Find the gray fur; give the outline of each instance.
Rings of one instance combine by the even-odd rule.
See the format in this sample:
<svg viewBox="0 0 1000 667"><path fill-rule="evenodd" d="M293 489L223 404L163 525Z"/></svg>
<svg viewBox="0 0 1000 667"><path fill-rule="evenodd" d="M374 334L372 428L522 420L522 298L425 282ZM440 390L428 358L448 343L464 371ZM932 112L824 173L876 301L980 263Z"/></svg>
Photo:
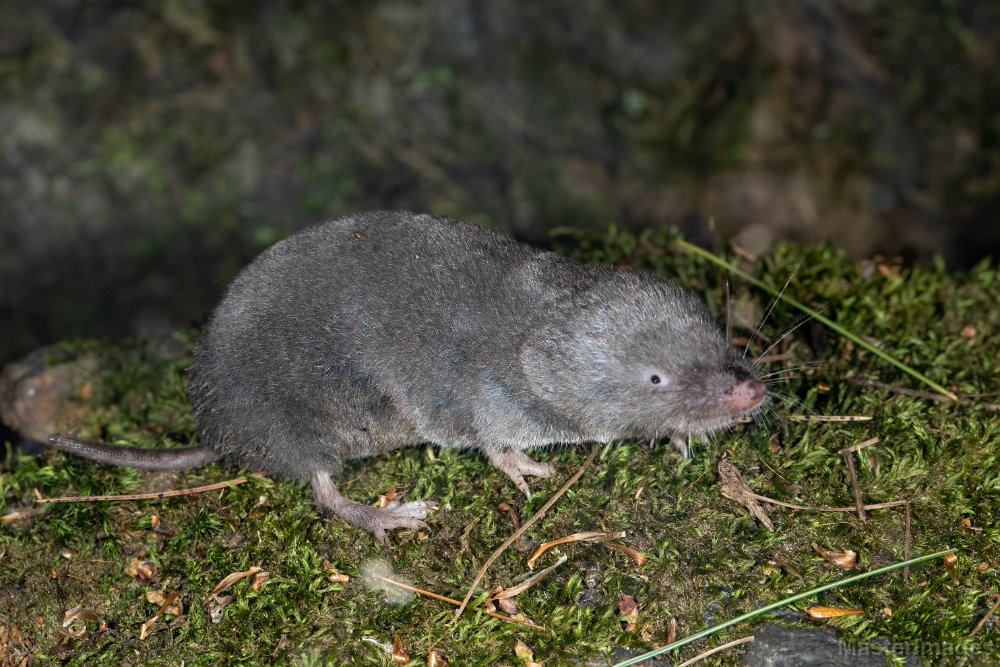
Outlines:
<svg viewBox="0 0 1000 667"><path fill-rule="evenodd" d="M338 495L329 479L344 462L423 442L480 450L527 492L524 475L548 476L552 468L533 461L521 451L553 443L603 442L625 436L702 435L727 426L735 416L757 410L765 392L748 364L733 352L700 297L654 275L626 269L583 265L460 221L386 210L345 217L300 232L266 250L239 275L216 310L198 346L189 373L189 395L203 445L230 461L313 484L319 506L378 534L385 529L419 525L426 508L382 523L356 519L360 510ZM664 380L654 387L647 381L654 372Z"/></svg>

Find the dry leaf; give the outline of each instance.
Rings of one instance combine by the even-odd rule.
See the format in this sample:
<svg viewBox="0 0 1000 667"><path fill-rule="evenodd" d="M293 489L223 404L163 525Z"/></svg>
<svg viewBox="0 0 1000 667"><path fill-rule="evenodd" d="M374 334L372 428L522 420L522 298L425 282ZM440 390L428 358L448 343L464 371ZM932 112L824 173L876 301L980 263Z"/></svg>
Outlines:
<svg viewBox="0 0 1000 667"><path fill-rule="evenodd" d="M756 499L755 495L743 479L736 467L727 460L721 460L718 465L722 495L745 506L754 518L761 522L769 531L774 532L774 526L764 510Z"/></svg>
<svg viewBox="0 0 1000 667"><path fill-rule="evenodd" d="M207 607L212 623L216 624L220 623L224 616L224 610L233 600L232 596L215 596L207 602Z"/></svg>
<svg viewBox="0 0 1000 667"><path fill-rule="evenodd" d="M245 571L240 571L234 572L228 575L217 584L208 595L207 597L211 597L215 596L222 591L228 588L237 581L254 575L262 570L262 566L254 566Z"/></svg>
<svg viewBox="0 0 1000 667"><path fill-rule="evenodd" d="M79 620L83 622L99 622L101 617L92 609L82 607L82 605L77 605L65 611L62 627L65 628L71 625L74 621Z"/></svg>
<svg viewBox="0 0 1000 667"><path fill-rule="evenodd" d="M840 608L817 605L809 607L805 611L810 618L817 619L835 618L843 616L864 614L863 609L855 608Z"/></svg>
<svg viewBox="0 0 1000 667"><path fill-rule="evenodd" d="M170 591L165 595L158 591L149 590L146 594L147 602L160 606L159 614L164 613L176 616L180 616L183 612L178 592L175 590Z"/></svg>
<svg viewBox="0 0 1000 667"><path fill-rule="evenodd" d="M132 578L137 578L144 583L150 583L155 576L157 571L154 562L147 560L141 560L137 558L133 558L125 568L125 573Z"/></svg>
<svg viewBox="0 0 1000 667"><path fill-rule="evenodd" d="M810 544L814 551L830 562L844 569L851 569L857 564L857 553L850 549L846 549L838 551L827 549L819 545L815 541Z"/></svg>

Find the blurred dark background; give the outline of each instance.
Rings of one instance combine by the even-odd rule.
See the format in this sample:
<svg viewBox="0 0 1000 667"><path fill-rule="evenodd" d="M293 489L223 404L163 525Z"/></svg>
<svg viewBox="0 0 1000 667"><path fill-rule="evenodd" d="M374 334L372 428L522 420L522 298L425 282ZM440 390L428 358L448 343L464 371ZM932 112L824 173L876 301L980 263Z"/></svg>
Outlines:
<svg viewBox="0 0 1000 667"><path fill-rule="evenodd" d="M923 262L938 253L954 268L965 267L1000 248L1000 2L955 0L641 1L586 0L535 2L461 0L344 2L238 2L234 0L168 0L148 3L6 0L0 11L0 364L55 339L158 332L202 321L234 273L262 248L310 223L365 209L397 207L449 215L503 228L526 240L545 244L552 228L679 225L690 238L707 241L711 216L719 233L759 253L778 239L831 240L855 258L881 252Z"/></svg>

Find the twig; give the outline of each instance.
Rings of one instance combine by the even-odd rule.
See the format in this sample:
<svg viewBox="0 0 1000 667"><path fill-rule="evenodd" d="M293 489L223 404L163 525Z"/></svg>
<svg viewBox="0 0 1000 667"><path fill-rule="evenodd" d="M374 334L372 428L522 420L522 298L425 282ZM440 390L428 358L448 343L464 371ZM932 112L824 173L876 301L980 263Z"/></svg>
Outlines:
<svg viewBox="0 0 1000 667"><path fill-rule="evenodd" d="M985 625L988 621L1000 608L1000 595L998 595L996 603L992 606L974 628L969 636L971 637L977 634Z"/></svg>
<svg viewBox="0 0 1000 667"><path fill-rule="evenodd" d="M904 521L904 560L909 560L911 551L911 505L909 501L905 502ZM905 566L902 571L903 580L908 580L909 570L909 566Z"/></svg>
<svg viewBox="0 0 1000 667"><path fill-rule="evenodd" d="M822 507L798 505L777 500L756 494L750 494L754 499L784 507L796 510L811 511L834 512L853 512L857 511L857 506L843 507ZM883 509L893 507L901 506L910 504L908 500L886 502L862 505L865 510Z"/></svg>
<svg viewBox="0 0 1000 667"><path fill-rule="evenodd" d="M841 450L843 452L848 452L852 453L876 444L880 442L880 437L874 437L863 441L854 445L849 446Z"/></svg>
<svg viewBox="0 0 1000 667"><path fill-rule="evenodd" d="M503 552L523 533L538 520L543 517L546 512L583 474L595 458L599 448L599 444L594 444L588 457L574 475L533 515L527 520L493 552L480 569L469 588L458 609L454 613L452 622L457 621L468 604L476 589L488 569Z"/></svg>
<svg viewBox="0 0 1000 667"><path fill-rule="evenodd" d="M855 503L860 520L865 522L866 516L861 491L854 465L853 458L853 453L861 449L879 442L880 437L874 437L857 444L842 449L840 452L845 462L851 482Z"/></svg>
<svg viewBox="0 0 1000 667"><path fill-rule="evenodd" d="M266 476L267 472L256 472L245 478L243 477L196 487L140 494L82 496L67 496L51 498L37 497L35 503L56 503L146 500L156 500L171 497L189 495L221 489L242 484L254 478L260 478Z"/></svg>
<svg viewBox="0 0 1000 667"><path fill-rule="evenodd" d="M751 642L755 640L755 636L751 635L725 643L702 653L675 666L678 667L688 667L701 660L721 651L740 645Z"/></svg>
<svg viewBox="0 0 1000 667"><path fill-rule="evenodd" d="M461 605L460 601L423 589L417 588L375 573L369 573L369 576L383 581L389 584L430 598L457 606ZM499 613L484 609L483 612L490 616L504 621L527 626L537 630L545 631L545 628L526 619L520 619L504 615Z"/></svg>
<svg viewBox="0 0 1000 667"><path fill-rule="evenodd" d="M854 467L852 453L845 451L841 451L849 476L855 501L855 504L859 518L862 522L866 520L866 516L863 504L863 501L857 475Z"/></svg>
<svg viewBox="0 0 1000 667"><path fill-rule="evenodd" d="M27 519L39 514L46 510L43 508L23 508L19 509L15 509L0 517L0 524L10 523L21 520Z"/></svg>

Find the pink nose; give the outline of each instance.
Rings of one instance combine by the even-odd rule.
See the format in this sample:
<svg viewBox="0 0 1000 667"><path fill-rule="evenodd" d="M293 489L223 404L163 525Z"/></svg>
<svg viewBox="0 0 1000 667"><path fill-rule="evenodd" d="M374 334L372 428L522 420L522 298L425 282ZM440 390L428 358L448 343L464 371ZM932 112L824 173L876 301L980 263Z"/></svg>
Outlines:
<svg viewBox="0 0 1000 667"><path fill-rule="evenodd" d="M766 394L766 389L760 381L753 379L748 379L737 384L726 392L727 396L726 402L729 409L733 412L742 412L751 409L760 403Z"/></svg>

